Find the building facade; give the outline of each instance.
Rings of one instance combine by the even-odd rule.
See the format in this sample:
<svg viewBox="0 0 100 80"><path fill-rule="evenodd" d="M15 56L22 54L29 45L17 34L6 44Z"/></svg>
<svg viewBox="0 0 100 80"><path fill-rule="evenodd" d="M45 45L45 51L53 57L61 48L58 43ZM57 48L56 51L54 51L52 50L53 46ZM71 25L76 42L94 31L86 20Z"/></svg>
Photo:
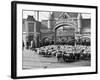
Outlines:
<svg viewBox="0 0 100 80"><path fill-rule="evenodd" d="M43 20L40 22L36 20L35 20L33 16L27 16L29 17L25 20L23 20L23 41L25 42L29 40L29 38L31 42L33 40L36 47L38 47L49 40L49 43L46 44L56 44L61 42L66 43L68 42L69 44L70 41L74 43L75 43L75 39L77 39L85 37L90 38L91 32L90 33L91 29L91 19L83 19L82 17L82 13L78 13L64 12L50 12L49 19L47 20ZM39 15L38 16L39 18Z"/></svg>
<svg viewBox="0 0 100 80"><path fill-rule="evenodd" d="M27 45L32 46L31 43L32 40L35 48L36 47L39 46L40 30L41 23L38 21L36 21L34 17L29 15L27 18L28 19L23 19L23 23L22 28L23 32L22 30L23 40L24 44Z"/></svg>

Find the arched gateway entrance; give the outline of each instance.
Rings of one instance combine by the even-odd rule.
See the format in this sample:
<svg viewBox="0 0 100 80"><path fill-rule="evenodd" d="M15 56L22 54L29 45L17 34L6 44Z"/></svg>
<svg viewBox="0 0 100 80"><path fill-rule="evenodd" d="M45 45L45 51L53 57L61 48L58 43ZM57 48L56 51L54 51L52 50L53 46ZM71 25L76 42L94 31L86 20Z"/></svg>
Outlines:
<svg viewBox="0 0 100 80"><path fill-rule="evenodd" d="M52 37L50 36L44 36L42 39L42 45L45 46L50 45L52 40Z"/></svg>
<svg viewBox="0 0 100 80"><path fill-rule="evenodd" d="M75 43L75 26L71 24L69 24L65 23L67 24L62 24L58 25L54 28L55 34L55 41L54 39L55 43L56 44L65 44L74 45Z"/></svg>

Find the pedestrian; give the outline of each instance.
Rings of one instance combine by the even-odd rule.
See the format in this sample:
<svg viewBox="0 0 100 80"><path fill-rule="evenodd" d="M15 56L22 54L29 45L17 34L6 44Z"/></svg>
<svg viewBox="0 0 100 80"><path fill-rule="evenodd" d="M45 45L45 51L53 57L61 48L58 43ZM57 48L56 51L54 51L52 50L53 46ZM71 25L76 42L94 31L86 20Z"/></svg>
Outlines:
<svg viewBox="0 0 100 80"><path fill-rule="evenodd" d="M26 49L29 49L29 41L27 41L26 44L27 48L26 46Z"/></svg>
<svg viewBox="0 0 100 80"><path fill-rule="evenodd" d="M31 41L31 44L30 49L32 50L33 41Z"/></svg>
<svg viewBox="0 0 100 80"><path fill-rule="evenodd" d="M22 48L24 51L25 44L24 46L24 41L22 41Z"/></svg>

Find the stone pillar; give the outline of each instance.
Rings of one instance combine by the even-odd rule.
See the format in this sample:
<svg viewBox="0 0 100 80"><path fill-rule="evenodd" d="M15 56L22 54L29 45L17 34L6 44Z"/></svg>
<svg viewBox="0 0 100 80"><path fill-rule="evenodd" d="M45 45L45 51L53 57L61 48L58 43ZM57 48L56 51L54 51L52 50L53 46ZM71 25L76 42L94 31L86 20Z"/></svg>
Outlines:
<svg viewBox="0 0 100 80"><path fill-rule="evenodd" d="M38 34L37 36L36 25L37 23L35 21L34 26L34 35L35 47L37 47L37 38ZM36 21L39 21L39 11L36 11Z"/></svg>
<svg viewBox="0 0 100 80"><path fill-rule="evenodd" d="M81 13L78 13L78 18L77 16L78 24L78 31L80 34L81 26L81 20L82 18Z"/></svg>
<svg viewBox="0 0 100 80"><path fill-rule="evenodd" d="M36 11L36 21L39 21L39 11Z"/></svg>
<svg viewBox="0 0 100 80"><path fill-rule="evenodd" d="M55 29L54 36L54 44L56 44L56 31Z"/></svg>
<svg viewBox="0 0 100 80"><path fill-rule="evenodd" d="M34 23L34 35L35 47L37 47L37 39L36 28L36 23Z"/></svg>
<svg viewBox="0 0 100 80"><path fill-rule="evenodd" d="M78 13L77 20L78 25L77 29L79 29L75 32L79 32L75 35L75 39L77 40L78 39L80 38L81 26L81 20L82 18L81 13ZM75 45L76 47L76 42L75 40Z"/></svg>
<svg viewBox="0 0 100 80"><path fill-rule="evenodd" d="M48 28L50 28L50 20L48 20Z"/></svg>
<svg viewBox="0 0 100 80"><path fill-rule="evenodd" d="M51 18L52 12L49 12L48 19L49 17L48 22L48 28L51 28L51 24L50 26L51 22Z"/></svg>

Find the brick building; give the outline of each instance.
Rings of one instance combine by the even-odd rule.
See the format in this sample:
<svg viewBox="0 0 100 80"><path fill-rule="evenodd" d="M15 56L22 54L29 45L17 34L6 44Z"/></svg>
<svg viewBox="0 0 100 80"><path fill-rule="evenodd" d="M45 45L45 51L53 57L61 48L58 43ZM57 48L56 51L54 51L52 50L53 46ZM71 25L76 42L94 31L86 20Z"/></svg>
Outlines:
<svg viewBox="0 0 100 80"><path fill-rule="evenodd" d="M23 19L23 38L24 42L28 40L30 36L30 41L33 40L34 40L35 46L39 47L41 45L38 43L42 43L46 41L44 40L50 40L54 42L54 44L55 44L60 41L67 41L67 42L72 40L81 38L86 37L90 38L91 32L90 33L91 27L91 20L90 18L86 19L85 20L82 16L82 13L78 13L64 12L50 12L49 19L47 20L42 20L40 23L37 19L36 21L33 16L28 16L28 18L27 19Z"/></svg>

